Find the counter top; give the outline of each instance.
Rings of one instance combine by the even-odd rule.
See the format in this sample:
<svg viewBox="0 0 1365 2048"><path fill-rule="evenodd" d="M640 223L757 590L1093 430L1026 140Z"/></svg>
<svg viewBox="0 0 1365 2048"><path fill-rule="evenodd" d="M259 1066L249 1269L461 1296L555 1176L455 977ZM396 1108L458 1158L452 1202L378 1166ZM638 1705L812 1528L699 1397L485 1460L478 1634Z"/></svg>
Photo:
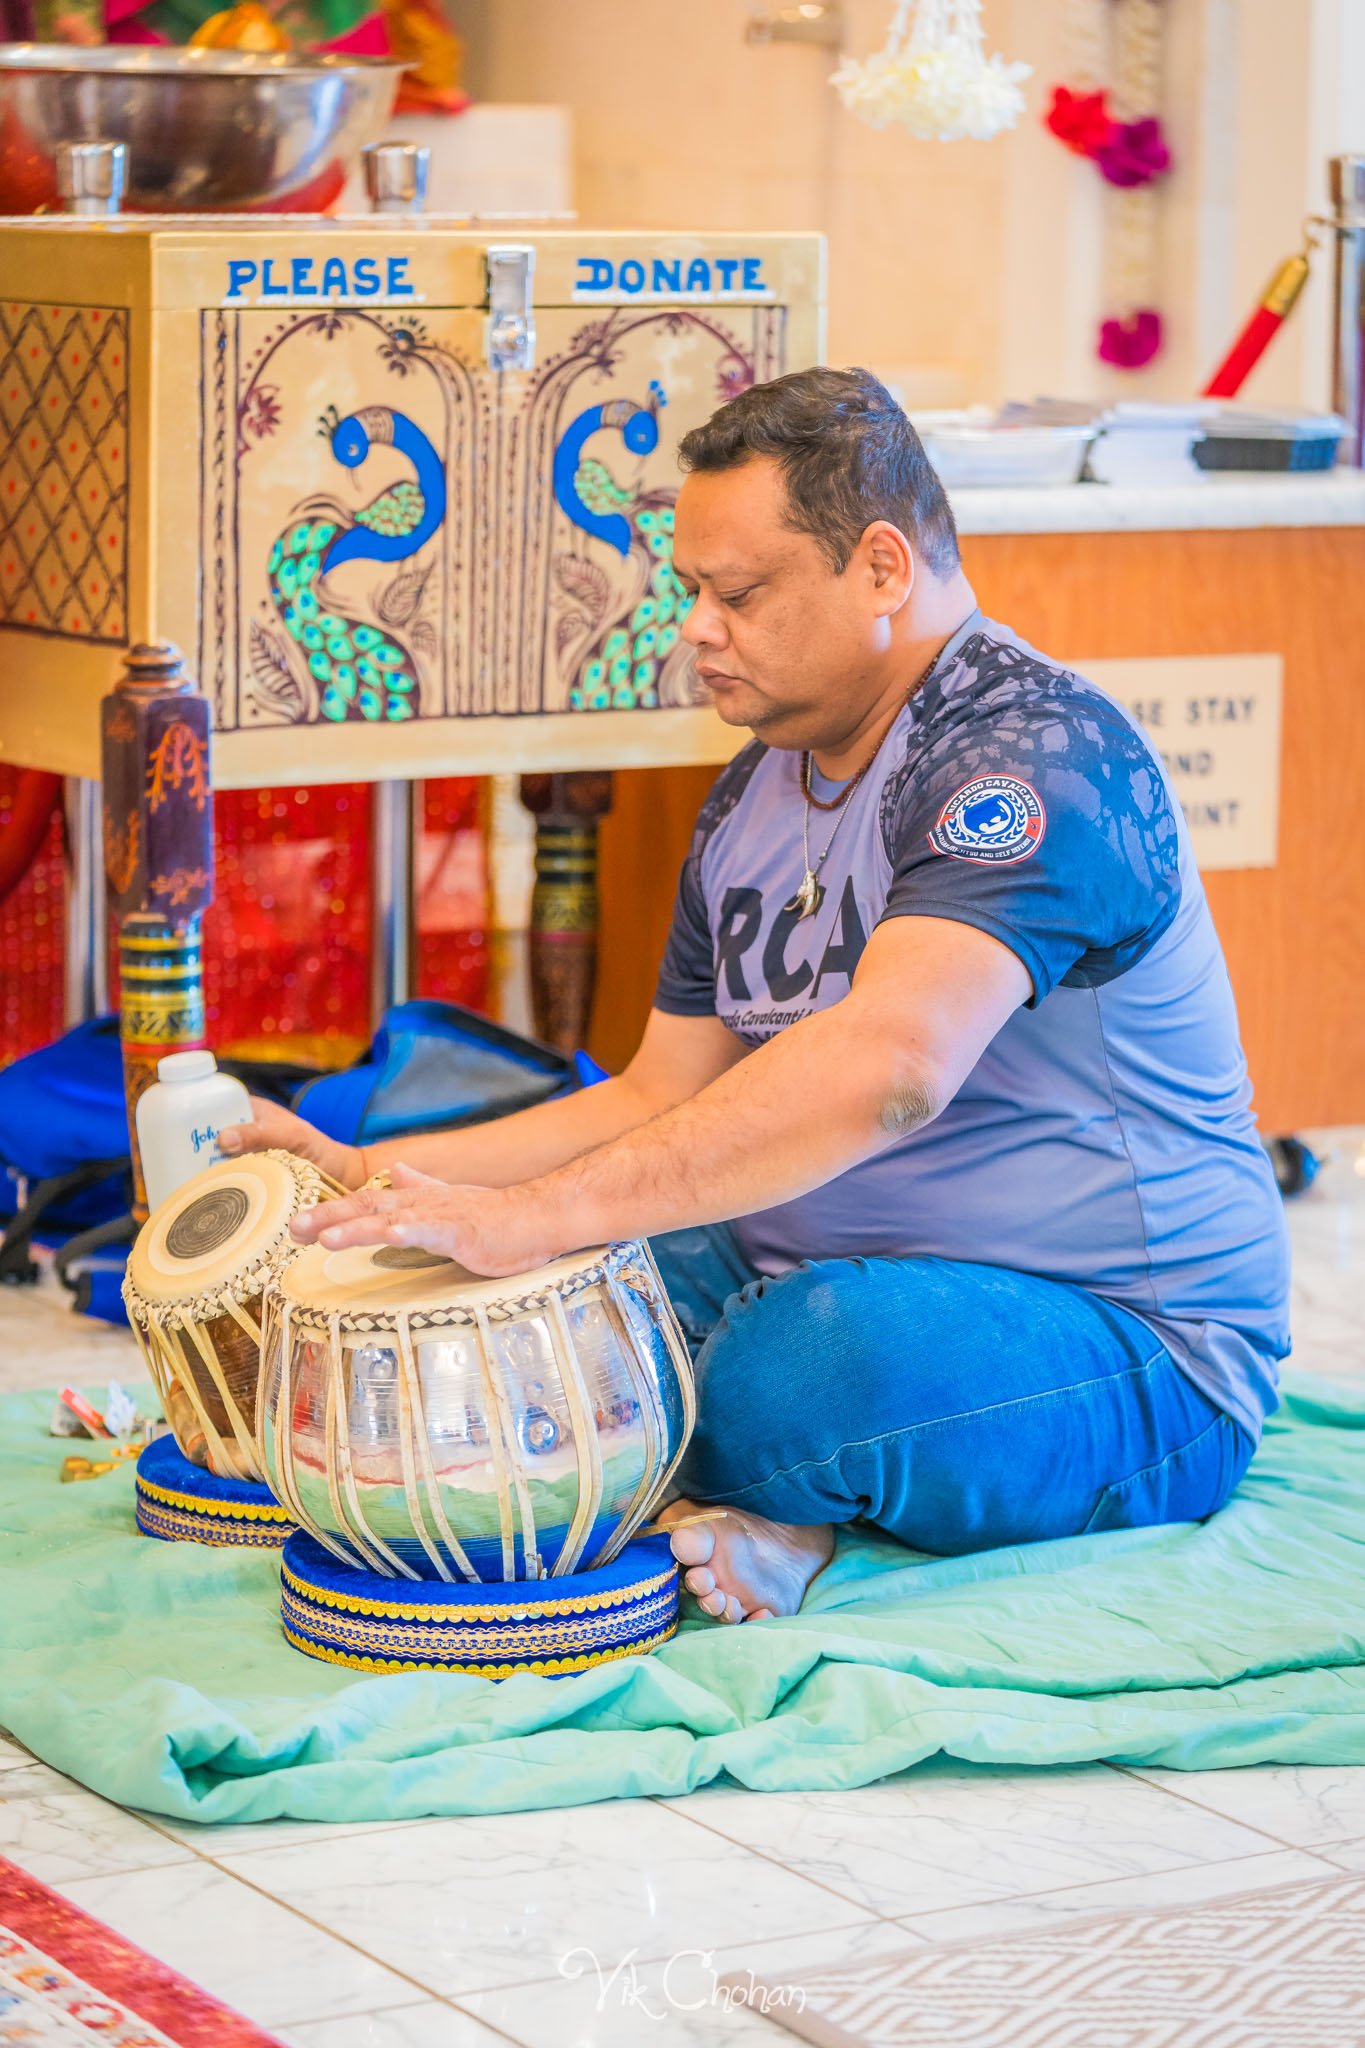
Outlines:
<svg viewBox="0 0 1365 2048"><path fill-rule="evenodd" d="M959 531L964 535L1204 530L1365 525L1365 472L1349 467L1325 473L1299 476L1257 474L1215 477L1196 475L1190 481L1150 487L1085 484L1047 488L968 488L949 493Z"/></svg>

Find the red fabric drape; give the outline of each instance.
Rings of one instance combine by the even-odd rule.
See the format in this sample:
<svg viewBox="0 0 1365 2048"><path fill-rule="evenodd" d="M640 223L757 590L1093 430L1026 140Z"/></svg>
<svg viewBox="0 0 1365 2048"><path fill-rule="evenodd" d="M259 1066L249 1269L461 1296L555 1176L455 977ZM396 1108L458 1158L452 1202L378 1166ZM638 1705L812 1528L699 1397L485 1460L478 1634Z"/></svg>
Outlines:
<svg viewBox="0 0 1365 2048"><path fill-rule="evenodd" d="M368 789L362 784L220 793L215 796L216 899L205 919L205 993L211 1044L342 1064L369 1040ZM460 777L425 784L424 826L418 853L418 992L481 1007L486 997L485 883L478 782ZM64 890L60 826L54 818L30 869L0 908L0 1063L49 1040L62 1029ZM0 834L13 808L17 771L0 769Z"/></svg>
<svg viewBox="0 0 1365 2048"><path fill-rule="evenodd" d="M61 777L34 770L21 770L10 773L8 814L0 833L0 903L4 900L25 876L46 840L61 793Z"/></svg>

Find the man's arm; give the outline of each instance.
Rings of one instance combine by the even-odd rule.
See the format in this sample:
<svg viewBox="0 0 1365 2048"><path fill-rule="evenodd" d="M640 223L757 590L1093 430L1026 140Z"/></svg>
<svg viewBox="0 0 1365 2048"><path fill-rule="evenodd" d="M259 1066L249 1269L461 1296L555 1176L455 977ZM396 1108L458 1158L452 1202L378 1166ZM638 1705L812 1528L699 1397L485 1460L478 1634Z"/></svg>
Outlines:
<svg viewBox="0 0 1365 2048"><path fill-rule="evenodd" d="M584 1245L728 1219L783 1202L819 1186L929 1121L950 1101L996 1032L1031 993L1029 975L1013 952L983 931L944 919L901 917L876 927L845 1001L795 1024L694 1093L557 1169L500 1191L440 1187L396 1168L394 1190L323 1205L296 1225L297 1234L335 1246L374 1242L421 1245L490 1275L517 1272Z"/></svg>
<svg viewBox="0 0 1365 2048"><path fill-rule="evenodd" d="M433 1132L359 1148L336 1143L287 1110L256 1099L254 1122L220 1133L219 1144L230 1153L279 1147L309 1159L343 1185L358 1189L367 1178L397 1161L441 1180L501 1189L548 1174L590 1147L600 1147L706 1087L745 1054L745 1047L714 1017L679 1017L652 1011L641 1045L624 1072L618 1077L503 1118L457 1131Z"/></svg>

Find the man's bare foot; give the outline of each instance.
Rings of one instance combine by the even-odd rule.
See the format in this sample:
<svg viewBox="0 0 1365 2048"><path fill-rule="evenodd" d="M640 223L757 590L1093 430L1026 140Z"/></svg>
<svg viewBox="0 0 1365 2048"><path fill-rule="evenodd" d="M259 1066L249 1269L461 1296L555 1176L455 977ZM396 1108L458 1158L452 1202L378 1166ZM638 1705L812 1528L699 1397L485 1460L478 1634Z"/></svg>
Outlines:
<svg viewBox="0 0 1365 2048"><path fill-rule="evenodd" d="M669 1534L674 1555L684 1569L684 1584L707 1614L728 1623L795 1614L811 1581L830 1560L835 1542L831 1525L806 1526L781 1524L736 1508L712 1509L686 1499L672 1502L657 1518Z"/></svg>

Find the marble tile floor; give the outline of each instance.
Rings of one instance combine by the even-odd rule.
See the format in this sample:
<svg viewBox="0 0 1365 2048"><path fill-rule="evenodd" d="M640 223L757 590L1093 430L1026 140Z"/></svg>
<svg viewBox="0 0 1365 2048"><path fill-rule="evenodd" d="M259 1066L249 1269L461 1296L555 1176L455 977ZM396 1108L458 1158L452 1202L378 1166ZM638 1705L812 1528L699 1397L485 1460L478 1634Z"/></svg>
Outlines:
<svg viewBox="0 0 1365 2048"><path fill-rule="evenodd" d="M736 1971L779 1982L783 1968L870 1958L916 1943L962 1942L1083 1918L1197 1903L1365 1868L1365 1769L1263 1767L1196 1774L1095 1765L1031 1771L935 1762L853 1793L765 1796L717 1786L680 1800L643 1799L556 1812L346 1827L287 1822L210 1830L122 1812L0 1738L0 1851L299 2048L639 2048L642 2043L778 2048L790 2036L719 1981ZM1305 1134L1329 1159L1315 1187L1289 1206L1295 1245L1296 1364L1333 1377L1365 1374L1365 1132ZM128 1337L73 1318L48 1280L37 1289L0 1291L0 1390L139 1376Z"/></svg>

